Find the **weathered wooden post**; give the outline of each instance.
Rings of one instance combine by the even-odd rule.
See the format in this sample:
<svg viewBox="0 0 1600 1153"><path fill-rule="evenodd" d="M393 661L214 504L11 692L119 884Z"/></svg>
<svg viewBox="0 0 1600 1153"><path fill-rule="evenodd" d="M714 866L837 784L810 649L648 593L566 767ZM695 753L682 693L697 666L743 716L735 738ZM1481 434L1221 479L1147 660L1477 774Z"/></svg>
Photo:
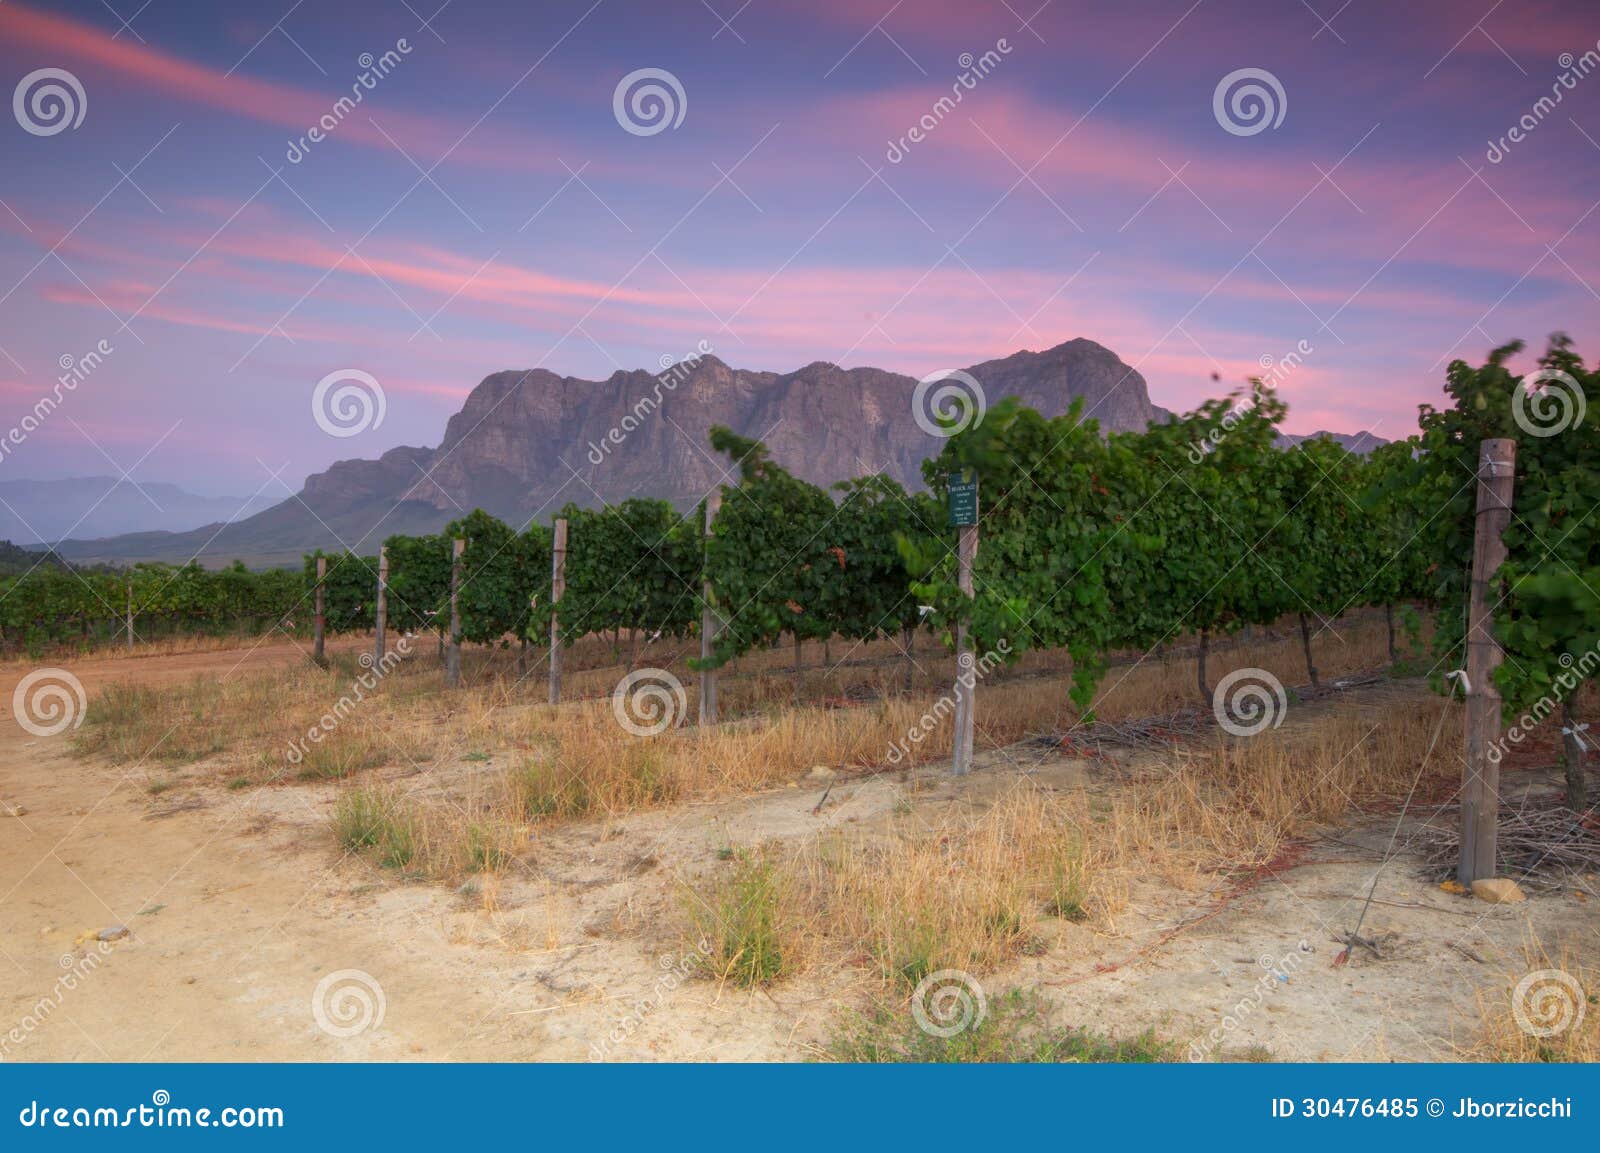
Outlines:
<svg viewBox="0 0 1600 1153"><path fill-rule="evenodd" d="M314 593L314 621L313 660L319 665L325 664L325 582L327 567L327 558L319 555L316 559L316 579ZM130 636L131 634L131 607L130 609Z"/></svg>
<svg viewBox="0 0 1600 1153"><path fill-rule="evenodd" d="M386 605L388 570L387 546L381 546L378 562L377 587L375 607L375 632L374 669L380 669L386 654Z"/></svg>
<svg viewBox="0 0 1600 1153"><path fill-rule="evenodd" d="M1457 879L1462 885L1495 876L1499 786L1498 759L1488 755L1501 729L1501 698L1492 678L1504 655L1493 634L1493 608L1489 588L1491 579L1506 560L1507 550L1502 537L1510 519L1514 487L1516 441L1493 437L1482 442L1478 465L1475 531L1466 644L1466 759L1463 771L1460 854Z"/></svg>
<svg viewBox="0 0 1600 1153"><path fill-rule="evenodd" d="M466 542L458 538L453 541L450 598L449 646L447 651L446 682L449 687L459 687L461 680L461 623L459 603L459 594L463 568L462 559Z"/></svg>
<svg viewBox="0 0 1600 1153"><path fill-rule="evenodd" d="M565 563L568 544L568 523L566 518L557 518L554 523L554 534L552 552L552 581L550 626L549 631L550 655L549 678L549 703L554 705L560 702L562 664L562 652L559 615L559 605L564 596L565 576Z"/></svg>
<svg viewBox="0 0 1600 1153"><path fill-rule="evenodd" d="M956 715L952 754L952 770L955 775L965 775L970 769L973 756L976 670L969 637L968 609L963 608L956 630L957 673L955 690L956 698ZM974 592L973 571L978 545L978 484L975 477L969 480L964 474L952 473L948 479L948 492L950 523L958 528L958 584L961 592L970 600Z"/></svg>
<svg viewBox="0 0 1600 1153"><path fill-rule="evenodd" d="M720 620L712 605L713 589L709 578L704 578L702 587L704 604L701 625L701 658L703 662L711 659L714 652L714 642L720 629ZM717 723L717 683L716 670L708 667L700 671L699 724L712 725ZM721 503L721 492L720 488L707 495L703 536L707 542L713 535L713 525Z"/></svg>
<svg viewBox="0 0 1600 1153"><path fill-rule="evenodd" d="M130 653L134 650L134 625L133 586L131 577L127 585L126 635L127 639L127 647Z"/></svg>

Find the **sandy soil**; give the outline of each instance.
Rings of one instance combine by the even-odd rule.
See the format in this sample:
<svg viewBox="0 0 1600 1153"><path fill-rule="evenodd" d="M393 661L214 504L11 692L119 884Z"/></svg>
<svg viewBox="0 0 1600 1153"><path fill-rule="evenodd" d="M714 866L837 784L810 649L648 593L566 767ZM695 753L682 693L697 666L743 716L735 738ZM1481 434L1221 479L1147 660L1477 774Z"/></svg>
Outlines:
<svg viewBox="0 0 1600 1153"><path fill-rule="evenodd" d="M807 781L734 801L696 804L559 829L533 844L530 867L453 890L404 882L338 850L325 826L335 789L305 784L231 793L197 771L155 796L147 786L174 773L80 762L69 754L68 737L32 738L7 713L0 721L0 814L0 852L0 1054L10 1060L587 1060L598 1042L609 1059L772 1060L814 1057L844 1008L864 1005L871 986L845 962L756 994L685 978L680 913L723 847L847 826L869 829L909 806L929 819L1010 786L1022 772L1043 788L1112 787L1085 763L1021 748L989 755L963 784L932 772L841 780L818 815L819 786ZM1524 971L1522 947L1530 934L1592 954L1600 937L1600 904L1576 883L1503 907L1450 896L1424 876L1405 827L1400 852L1385 870L1362 935L1392 935L1382 961L1360 954L1346 967L1332 964L1393 832L1393 818L1373 818L1316 840L1296 863L1242 890L1187 893L1146 881L1111 933L1063 923L1049 949L983 981L991 993L1015 986L1037 989L1072 1022L1119 1034L1144 1028L1231 1052L1262 1044L1280 1059L1440 1059L1470 1042L1479 992L1503 989ZM305 659L293 645L275 645L134 659L74 660L70 666L91 694L113 679L173 680ZM382 1018L317 988L348 969L375 981ZM8 700L25 667L0 669L0 700ZM1520 788L1550 788L1550 774L1524 774ZM93 936L121 925L128 935L102 946ZM366 1028L340 1036L343 1009ZM453 773L487 772L493 763L455 766Z"/></svg>

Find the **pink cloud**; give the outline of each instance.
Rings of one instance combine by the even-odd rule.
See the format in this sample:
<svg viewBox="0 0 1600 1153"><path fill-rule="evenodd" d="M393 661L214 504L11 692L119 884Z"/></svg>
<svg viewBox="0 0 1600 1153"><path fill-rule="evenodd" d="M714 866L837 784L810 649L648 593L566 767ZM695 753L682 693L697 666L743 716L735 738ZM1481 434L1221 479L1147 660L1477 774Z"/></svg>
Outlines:
<svg viewBox="0 0 1600 1153"><path fill-rule="evenodd" d="M295 140L332 112L333 102L349 94L349 88L333 88L325 95L237 73L231 75L127 38L114 39L98 27L26 7L13 1L0 6L0 30L6 39L47 50L55 57L97 65L135 85L288 130ZM386 107L377 116L385 131L426 165L449 151L452 158L487 166L561 171L551 150L520 131L515 141L492 139L492 131ZM395 147L363 110L346 116L329 135L329 141L344 141L393 152Z"/></svg>

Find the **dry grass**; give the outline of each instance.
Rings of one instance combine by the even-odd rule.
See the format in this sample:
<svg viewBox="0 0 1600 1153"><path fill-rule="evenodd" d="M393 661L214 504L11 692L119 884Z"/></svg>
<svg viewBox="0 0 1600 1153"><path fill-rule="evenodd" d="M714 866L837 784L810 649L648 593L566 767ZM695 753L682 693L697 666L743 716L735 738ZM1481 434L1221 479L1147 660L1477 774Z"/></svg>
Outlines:
<svg viewBox="0 0 1600 1153"><path fill-rule="evenodd" d="M898 641L834 646L835 666L808 670L806 694L824 705L793 709L792 648L749 654L722 681L725 724L704 729L688 725L645 739L617 725L608 695L623 672L606 640L586 637L566 653L564 684L577 699L554 708L544 703L543 663L524 678L516 649L467 651L464 689L447 690L432 639L423 637L387 676L375 679L348 648L323 669L309 665L168 686L114 684L97 694L76 740L79 750L125 763L204 763L203 770L230 787L357 778L374 770L419 771L428 797L396 793L388 799L414 827L412 862L396 866L441 877L505 863L500 847L532 823L621 814L692 799L743 794L795 779L816 764L850 768L912 766L945 756L953 718L937 707L951 661L925 637L918 641L922 671L906 695ZM1401 763L1408 748L1379 748L1390 734L1363 735L1350 727L1308 749L1269 739L1207 753L1141 791L1137 808L1104 814L1116 853L1147 853L1177 876L1207 870L1223 859L1254 864L1270 859L1303 818L1329 819L1369 788L1374 767ZM860 897L915 912L911 922L853 930L885 970L915 971L933 940L949 936L951 953L984 963L1025 945L1022 911L1047 897L1004 887L1001 867L1017 840L984 831L1033 818L1044 875L1061 870L1062 909L1095 908L1093 888L1074 896L1082 864L1065 865L1074 850L1047 837L1035 810L1018 808L986 815L959 835L964 873L942 908L920 909L909 893ZM1061 675L1068 664L1064 653L1031 653L987 680L979 693L978 745L995 748L1076 722ZM1196 703L1192 658L1171 653L1112 668L1094 708L1105 720L1167 712ZM1327 679L1383 665L1387 647L1380 617L1341 621L1337 642L1324 638L1317 657ZM1212 654L1212 680L1237 667L1265 668L1292 685L1301 663L1297 637L1288 629ZM950 848L922 848L909 827L893 841L903 859L884 871L928 892ZM688 719L696 712L697 678L682 663L689 646L674 642L641 646L638 664L672 668L685 687ZM873 869L841 844L832 883L848 887ZM992 874L993 889L970 890L967 879ZM933 717L922 742L905 740ZM469 764L493 759L489 772Z"/></svg>
<svg viewBox="0 0 1600 1153"><path fill-rule="evenodd" d="M1439 699L1388 710L1379 718L1347 714L1331 714L1303 727L1232 741L1220 740L1208 749L1186 756L1173 768L1158 768L1113 807L1107 824L1115 860L1140 867L1173 884L1191 888L1220 868L1254 871L1277 859L1291 840L1317 825L1333 822L1362 807L1394 807L1416 784L1419 797L1457 776L1462 736L1459 722L1450 718L1459 707ZM1440 739L1425 767L1423 762L1436 733Z"/></svg>
<svg viewBox="0 0 1600 1153"><path fill-rule="evenodd" d="M1300 728L1217 744L1184 754L1176 764L1153 759L1123 789L1055 792L1019 777L989 804L968 801L935 818L910 805L881 828L843 830L788 848L773 844L754 851L766 880L752 890L746 854L706 886L696 900L695 932L711 934L703 909L711 909L736 941L752 935L737 928L755 920L781 962L766 979L838 960L865 967L890 986L909 988L940 968L990 974L1021 955L1054 948L1069 936L1063 922L1085 922L1091 930L1111 930L1135 879L1156 877L1181 887L1213 887L1219 876L1243 883L1279 858L1293 839L1360 806L1394 807L1412 789L1441 719L1444 733L1420 778L1420 793L1453 777L1458 760L1449 753L1460 732L1443 701L1393 710L1376 722L1360 715L1333 714ZM747 908L752 892L760 897L759 909Z"/></svg>
<svg viewBox="0 0 1600 1153"><path fill-rule="evenodd" d="M468 875L497 872L511 863L523 840L521 830L486 812L478 812L435 798L423 797L388 786L365 784L346 789L336 801L331 824L342 847L381 866L412 876L453 883Z"/></svg>
<svg viewBox="0 0 1600 1153"><path fill-rule="evenodd" d="M789 865L811 915L801 928L822 939L817 948L796 947L795 955L825 954L865 959L884 980L912 987L931 972L947 968L989 972L1023 952L1045 948L1046 921L1108 919L1125 901L1125 893L1097 847L1083 798L1058 798L1032 786L1021 786L979 814L931 825L913 815L898 817L880 837L842 834L812 844Z"/></svg>
<svg viewBox="0 0 1600 1153"><path fill-rule="evenodd" d="M1478 1035L1466 1055L1475 1059L1499 1062L1600 1062L1600 969L1564 949L1554 962L1540 942L1531 939L1524 947L1524 969L1508 974L1501 986L1491 993L1479 992L1478 1003L1480 1018ZM1557 1030L1544 1037L1537 1034L1546 1030Z"/></svg>

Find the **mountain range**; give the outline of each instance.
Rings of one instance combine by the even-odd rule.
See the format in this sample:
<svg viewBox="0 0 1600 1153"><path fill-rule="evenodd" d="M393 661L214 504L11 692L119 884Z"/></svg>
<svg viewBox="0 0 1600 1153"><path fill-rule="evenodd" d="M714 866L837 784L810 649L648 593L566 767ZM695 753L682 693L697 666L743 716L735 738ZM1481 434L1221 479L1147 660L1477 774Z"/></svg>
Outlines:
<svg viewBox="0 0 1600 1153"><path fill-rule="evenodd" d="M588 507L646 495L689 507L725 478L728 462L711 453L706 432L717 423L766 442L774 460L804 479L823 485L881 470L913 489L921 485L920 463L940 448L930 420L916 413L917 378L874 368L845 369L820 361L784 374L733 368L708 353L657 372L618 372L601 382L561 376L542 369L497 372L485 378L450 419L438 447L397 447L374 460L343 460L308 478L299 494L251 516L184 532L141 532L59 544L58 552L74 561L200 558L211 563L239 558L255 564L294 564L309 548L350 548L371 554L389 534L433 532L478 506L519 527L532 519L544 520L569 501ZM1077 338L1041 352L1025 351L965 368L990 403L1009 395L1049 416L1062 414L1076 397L1105 430L1140 430L1171 415L1151 402L1145 379L1108 348ZM1344 441L1381 443L1364 432Z"/></svg>
<svg viewBox="0 0 1600 1153"><path fill-rule="evenodd" d="M51 543L68 536L82 540L130 532L179 531L210 523L243 520L277 503L275 497L204 497L170 483L140 482L108 476L46 480L0 480L0 538L25 546Z"/></svg>

